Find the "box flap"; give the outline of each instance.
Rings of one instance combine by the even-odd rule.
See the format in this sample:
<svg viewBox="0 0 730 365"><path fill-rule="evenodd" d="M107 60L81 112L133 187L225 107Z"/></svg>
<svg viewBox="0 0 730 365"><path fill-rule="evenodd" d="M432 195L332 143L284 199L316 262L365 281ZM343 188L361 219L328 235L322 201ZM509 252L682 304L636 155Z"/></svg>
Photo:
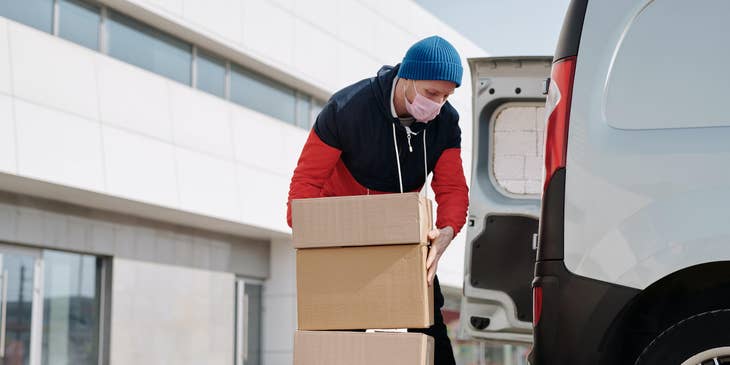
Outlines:
<svg viewBox="0 0 730 365"><path fill-rule="evenodd" d="M417 193L405 193L403 194L389 194L301 199L292 200L292 219L293 243L296 248L400 244L428 244L427 234L433 225L431 201Z"/></svg>

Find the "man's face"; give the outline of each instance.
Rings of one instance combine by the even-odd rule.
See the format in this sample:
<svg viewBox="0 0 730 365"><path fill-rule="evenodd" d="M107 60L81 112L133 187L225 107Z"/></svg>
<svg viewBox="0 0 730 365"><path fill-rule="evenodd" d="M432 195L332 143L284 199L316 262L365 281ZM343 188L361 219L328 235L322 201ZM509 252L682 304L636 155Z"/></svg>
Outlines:
<svg viewBox="0 0 730 365"><path fill-rule="evenodd" d="M456 87L456 84L450 81L438 80L415 80L415 87L419 94L437 103L442 103L446 101L449 96L453 94ZM416 94L413 90L412 81L407 82L412 85L406 86L406 96L411 104Z"/></svg>

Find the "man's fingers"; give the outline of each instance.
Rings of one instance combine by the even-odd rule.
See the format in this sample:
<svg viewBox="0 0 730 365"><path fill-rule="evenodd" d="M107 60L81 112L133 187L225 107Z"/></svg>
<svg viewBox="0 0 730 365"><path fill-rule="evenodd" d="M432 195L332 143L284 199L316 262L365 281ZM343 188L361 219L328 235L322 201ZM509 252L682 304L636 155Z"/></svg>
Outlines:
<svg viewBox="0 0 730 365"><path fill-rule="evenodd" d="M440 255L439 251L434 247L430 247L428 251L428 253L426 263L426 267L427 269L434 265L434 264L438 262Z"/></svg>
<svg viewBox="0 0 730 365"><path fill-rule="evenodd" d="M428 270L427 275L428 282L428 286L432 286L436 272L437 266L437 264L433 264Z"/></svg>
<svg viewBox="0 0 730 365"><path fill-rule="evenodd" d="M436 250L432 249L429 252L426 262L427 276L428 286L431 286L433 284L433 280L435 276L438 264L439 255L437 254Z"/></svg>
<svg viewBox="0 0 730 365"><path fill-rule="evenodd" d="M431 241L431 247L430 247L426 262L427 276L428 286L432 286L436 272L440 255L439 251L440 243L432 242L440 236L441 230L435 229L429 232L428 236Z"/></svg>
<svg viewBox="0 0 730 365"><path fill-rule="evenodd" d="M428 254L426 262L426 269L430 269L430 268L435 260L436 258L436 252L434 249L430 249Z"/></svg>

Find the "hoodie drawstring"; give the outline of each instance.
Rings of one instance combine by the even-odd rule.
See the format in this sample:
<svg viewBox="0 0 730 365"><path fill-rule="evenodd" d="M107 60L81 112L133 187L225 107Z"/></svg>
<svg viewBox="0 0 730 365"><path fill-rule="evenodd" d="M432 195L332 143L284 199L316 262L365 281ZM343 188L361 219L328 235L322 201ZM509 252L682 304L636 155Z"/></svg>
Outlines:
<svg viewBox="0 0 730 365"><path fill-rule="evenodd" d="M424 164L424 185L423 189L425 198L428 198L428 175L427 158L426 137L426 131L424 128L423 135L423 142L424 160L423 158Z"/></svg>
<svg viewBox="0 0 730 365"><path fill-rule="evenodd" d="M402 174L396 135L396 129L395 124L392 124L393 139L398 171L399 184L401 193L404 193L403 187ZM423 143L424 159L423 157L424 165L424 193L426 197L428 197L427 190L428 173L427 162L426 135L426 131L424 128L423 133ZM406 131L409 144L409 148L412 153L412 148L410 142L411 134L417 134L410 131L410 128L407 128Z"/></svg>
<svg viewBox="0 0 730 365"><path fill-rule="evenodd" d="M401 169L399 155L397 143L396 134L395 124L392 124L392 128L393 136L394 146L396 157L398 172L399 182L400 188L400 192L403 193L403 187Z"/></svg>

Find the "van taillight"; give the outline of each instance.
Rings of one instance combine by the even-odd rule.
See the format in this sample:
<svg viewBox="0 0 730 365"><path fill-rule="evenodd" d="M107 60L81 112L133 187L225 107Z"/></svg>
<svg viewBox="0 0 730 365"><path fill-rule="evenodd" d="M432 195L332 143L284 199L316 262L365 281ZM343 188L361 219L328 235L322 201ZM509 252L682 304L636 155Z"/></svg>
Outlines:
<svg viewBox="0 0 730 365"><path fill-rule="evenodd" d="M542 310L543 294L542 287L537 287L533 287L533 326L536 327L539 323Z"/></svg>
<svg viewBox="0 0 730 365"><path fill-rule="evenodd" d="M543 188L543 192L546 190L552 176L560 167L565 167L566 161L568 130L573 85L576 61L576 57L569 57L559 60L553 64L547 98L545 112L547 116L544 157L544 164L545 172Z"/></svg>

